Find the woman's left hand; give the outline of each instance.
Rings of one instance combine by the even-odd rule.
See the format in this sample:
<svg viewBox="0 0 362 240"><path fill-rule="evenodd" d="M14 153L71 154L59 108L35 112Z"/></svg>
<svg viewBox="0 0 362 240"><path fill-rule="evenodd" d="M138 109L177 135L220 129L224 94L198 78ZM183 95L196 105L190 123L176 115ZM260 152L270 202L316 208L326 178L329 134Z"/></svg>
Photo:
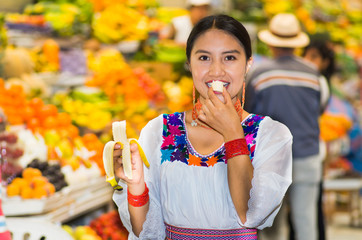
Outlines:
<svg viewBox="0 0 362 240"><path fill-rule="evenodd" d="M214 92L212 88L208 88L208 97L205 101L199 114L198 120L206 124L211 127L222 135L223 135L225 141L227 141L242 137L244 137L244 133L240 121L238 114L235 108L230 95L224 87L223 92L224 103L220 100Z"/></svg>

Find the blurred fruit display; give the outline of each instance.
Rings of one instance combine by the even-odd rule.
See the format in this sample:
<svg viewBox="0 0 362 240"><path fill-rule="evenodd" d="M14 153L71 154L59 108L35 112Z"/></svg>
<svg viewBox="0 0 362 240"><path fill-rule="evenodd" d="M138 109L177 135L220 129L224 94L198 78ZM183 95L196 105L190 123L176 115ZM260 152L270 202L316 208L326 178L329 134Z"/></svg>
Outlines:
<svg viewBox="0 0 362 240"><path fill-rule="evenodd" d="M70 165L74 171L81 165L88 167L92 165L90 161L95 161L103 173L100 155L103 152L99 146L100 142L94 140L85 145L82 138L79 134L79 130L77 126L73 125L71 116L66 112L59 112L57 108L54 104L47 104L40 98L32 98L28 101L21 85L12 85L8 88L4 85L0 89L3 97L0 102L0 107L4 112L10 125L14 126L18 125L20 129L24 129L21 133L27 140L23 139L25 146L32 146L33 143L37 144L37 149L41 150L41 143L33 139L33 135L39 134L42 139L47 155L44 160L53 161L58 161L61 166ZM35 152L34 148L30 147L27 151L27 155L20 159L21 166L23 167L30 162L32 157L39 157L39 153ZM25 133L25 128L32 132ZM23 111L18 111L18 109L23 109ZM107 119L108 124L111 119ZM95 122L99 122L96 118Z"/></svg>
<svg viewBox="0 0 362 240"><path fill-rule="evenodd" d="M4 49L3 58L2 57L1 62L3 65L4 70L3 71L3 77L6 78L19 77L23 75L24 74L29 74L33 72L34 67L34 63L29 53L26 49L22 48L6 47L8 48Z"/></svg>
<svg viewBox="0 0 362 240"><path fill-rule="evenodd" d="M193 82L191 78L189 77L184 76L176 83L172 81L165 81L162 87L163 87L163 91L164 91L168 98L168 106L167 104L168 109L172 112L178 111L182 111L186 109L192 108L192 96Z"/></svg>
<svg viewBox="0 0 362 240"><path fill-rule="evenodd" d="M186 15L189 13L187 9L174 7L169 7L161 6L156 9L156 18L165 23L171 23L172 18L179 16Z"/></svg>
<svg viewBox="0 0 362 240"><path fill-rule="evenodd" d="M113 49L104 49L97 53L97 55L90 55L88 65L93 74L86 82L86 86L99 88L105 93L109 100L112 106L119 110L113 117L115 119L129 119L131 127L128 129L130 136L137 137L141 128L145 125L147 121L157 116L158 112L157 109L161 108L165 105L166 97L162 89L161 84L146 73L145 69L137 68L132 69L119 52Z"/></svg>
<svg viewBox="0 0 362 240"><path fill-rule="evenodd" d="M124 4L112 4L111 6L107 7L102 11L95 15L92 24L93 32L95 37L104 43L116 43L123 40L143 40L147 38L149 29L148 30L149 19L146 15Z"/></svg>
<svg viewBox="0 0 362 240"><path fill-rule="evenodd" d="M4 14L0 14L0 49L6 47L7 43L7 34L5 26L5 18Z"/></svg>
<svg viewBox="0 0 362 240"><path fill-rule="evenodd" d="M3 185L7 185L9 183L18 175L22 173L22 167L18 163L18 159L22 156L24 152L22 148L17 144L18 138L16 134L12 133L2 130L0 133L0 168Z"/></svg>
<svg viewBox="0 0 362 240"><path fill-rule="evenodd" d="M85 87L81 87L70 91L64 92L59 92L54 94L52 98L52 102L58 106L58 108L69 114L72 121L79 127L84 127L93 131L96 132L102 131L111 121L113 116L122 109L116 105L110 103L107 96L101 90L97 88Z"/></svg>
<svg viewBox="0 0 362 240"><path fill-rule="evenodd" d="M158 1L156 0L87 0L93 4L93 8L94 12L100 12L107 8L112 6L116 4L125 4L130 7L138 9L145 9L149 8L158 7L159 5Z"/></svg>
<svg viewBox="0 0 362 240"><path fill-rule="evenodd" d="M7 187L7 196L10 197L16 196L20 196L24 199L38 198L47 197L51 196L56 190L55 186L51 183L50 183L48 179L42 175L42 172L38 169L29 167L22 170L22 177L18 177L13 180Z"/></svg>
<svg viewBox="0 0 362 240"><path fill-rule="evenodd" d="M34 4L29 5L25 8L24 13L26 15L32 16L36 15L40 16L44 16L44 20L50 25L56 35L63 36L71 36L75 34L88 34L89 30L89 25L91 21L93 13L92 9L92 5L86 0L82 0L66 1L61 0L47 1L41 0ZM10 19L12 20L16 22L16 19Z"/></svg>
<svg viewBox="0 0 362 240"><path fill-rule="evenodd" d="M102 238L98 236L95 230L88 226L78 226L73 229L71 226L67 225L63 225L62 228L64 230L69 233L69 235L73 237L74 240L102 240Z"/></svg>
<svg viewBox="0 0 362 240"><path fill-rule="evenodd" d="M128 231L123 225L120 219L118 212L115 210L104 214L97 218L91 221L90 226L101 238L103 240L124 240L128 239Z"/></svg>
<svg viewBox="0 0 362 240"><path fill-rule="evenodd" d="M61 167L59 163L55 162L50 164L46 161L40 161L37 159L32 160L27 166L27 168L30 168L39 169L44 177L46 177L48 181L54 185L55 189L55 191L59 191L60 190L64 187L68 185L66 181L65 182L65 177L63 173L61 171Z"/></svg>

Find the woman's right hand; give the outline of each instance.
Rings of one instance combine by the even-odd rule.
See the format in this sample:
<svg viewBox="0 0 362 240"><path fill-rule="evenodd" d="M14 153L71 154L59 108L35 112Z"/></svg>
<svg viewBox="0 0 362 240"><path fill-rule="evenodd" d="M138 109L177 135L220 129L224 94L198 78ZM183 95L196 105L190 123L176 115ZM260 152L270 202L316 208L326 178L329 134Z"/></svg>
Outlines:
<svg viewBox="0 0 362 240"><path fill-rule="evenodd" d="M135 190L141 187L145 188L144 187L143 161L142 160L138 149L138 145L136 143L132 143L130 146L131 155L132 173L132 180L125 176L125 175L123 167L122 154L122 150L121 145L117 143L117 144L114 145L113 156L113 160L114 166L115 176L121 179L126 182L131 192L131 188L135 188Z"/></svg>

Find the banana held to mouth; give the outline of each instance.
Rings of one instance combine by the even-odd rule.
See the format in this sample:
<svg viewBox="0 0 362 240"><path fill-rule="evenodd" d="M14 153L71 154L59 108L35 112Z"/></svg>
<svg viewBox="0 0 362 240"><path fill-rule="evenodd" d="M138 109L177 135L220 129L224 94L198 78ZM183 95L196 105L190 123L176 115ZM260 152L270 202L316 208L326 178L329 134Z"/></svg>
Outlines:
<svg viewBox="0 0 362 240"><path fill-rule="evenodd" d="M126 129L126 122L124 119L123 121L113 122L112 125L112 129L113 137L114 141L110 141L105 144L103 152L103 162L105 170L106 176L106 181L110 183L114 189L122 190L122 187L118 185L114 175L113 155L114 147L117 143L121 145L122 153L122 160L124 172L127 178L132 179L132 169L130 147L130 143L135 143L138 145L138 149L142 160L147 167L149 167L149 163L142 148L137 140L133 138L127 140Z"/></svg>
<svg viewBox="0 0 362 240"><path fill-rule="evenodd" d="M213 89L213 91L222 93L223 91L224 83L225 85L225 87L229 84L226 84L224 82L216 80L217 81L212 81L211 86Z"/></svg>

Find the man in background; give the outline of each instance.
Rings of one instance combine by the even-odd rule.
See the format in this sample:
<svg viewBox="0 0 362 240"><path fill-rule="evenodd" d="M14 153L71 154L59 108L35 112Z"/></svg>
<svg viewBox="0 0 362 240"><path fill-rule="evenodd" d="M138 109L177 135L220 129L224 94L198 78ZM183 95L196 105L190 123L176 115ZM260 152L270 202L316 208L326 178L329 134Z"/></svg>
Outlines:
<svg viewBox="0 0 362 240"><path fill-rule="evenodd" d="M262 231L260 235L262 240L268 239L283 240L289 238L287 227L287 212L290 211L295 237L299 240L317 240L317 207L319 184L322 177L322 159L319 148L319 128L318 119L328 101L328 86L326 80L313 65L294 55L295 49L305 47L309 42L308 36L303 32L297 19L293 14L280 13L274 16L269 23L269 29L258 32L258 38L269 46L274 59L264 61L258 66L251 70L247 77L246 101L245 110L257 114L266 115L286 125L290 130L293 136L293 181L281 209L274 222L272 227Z"/></svg>

